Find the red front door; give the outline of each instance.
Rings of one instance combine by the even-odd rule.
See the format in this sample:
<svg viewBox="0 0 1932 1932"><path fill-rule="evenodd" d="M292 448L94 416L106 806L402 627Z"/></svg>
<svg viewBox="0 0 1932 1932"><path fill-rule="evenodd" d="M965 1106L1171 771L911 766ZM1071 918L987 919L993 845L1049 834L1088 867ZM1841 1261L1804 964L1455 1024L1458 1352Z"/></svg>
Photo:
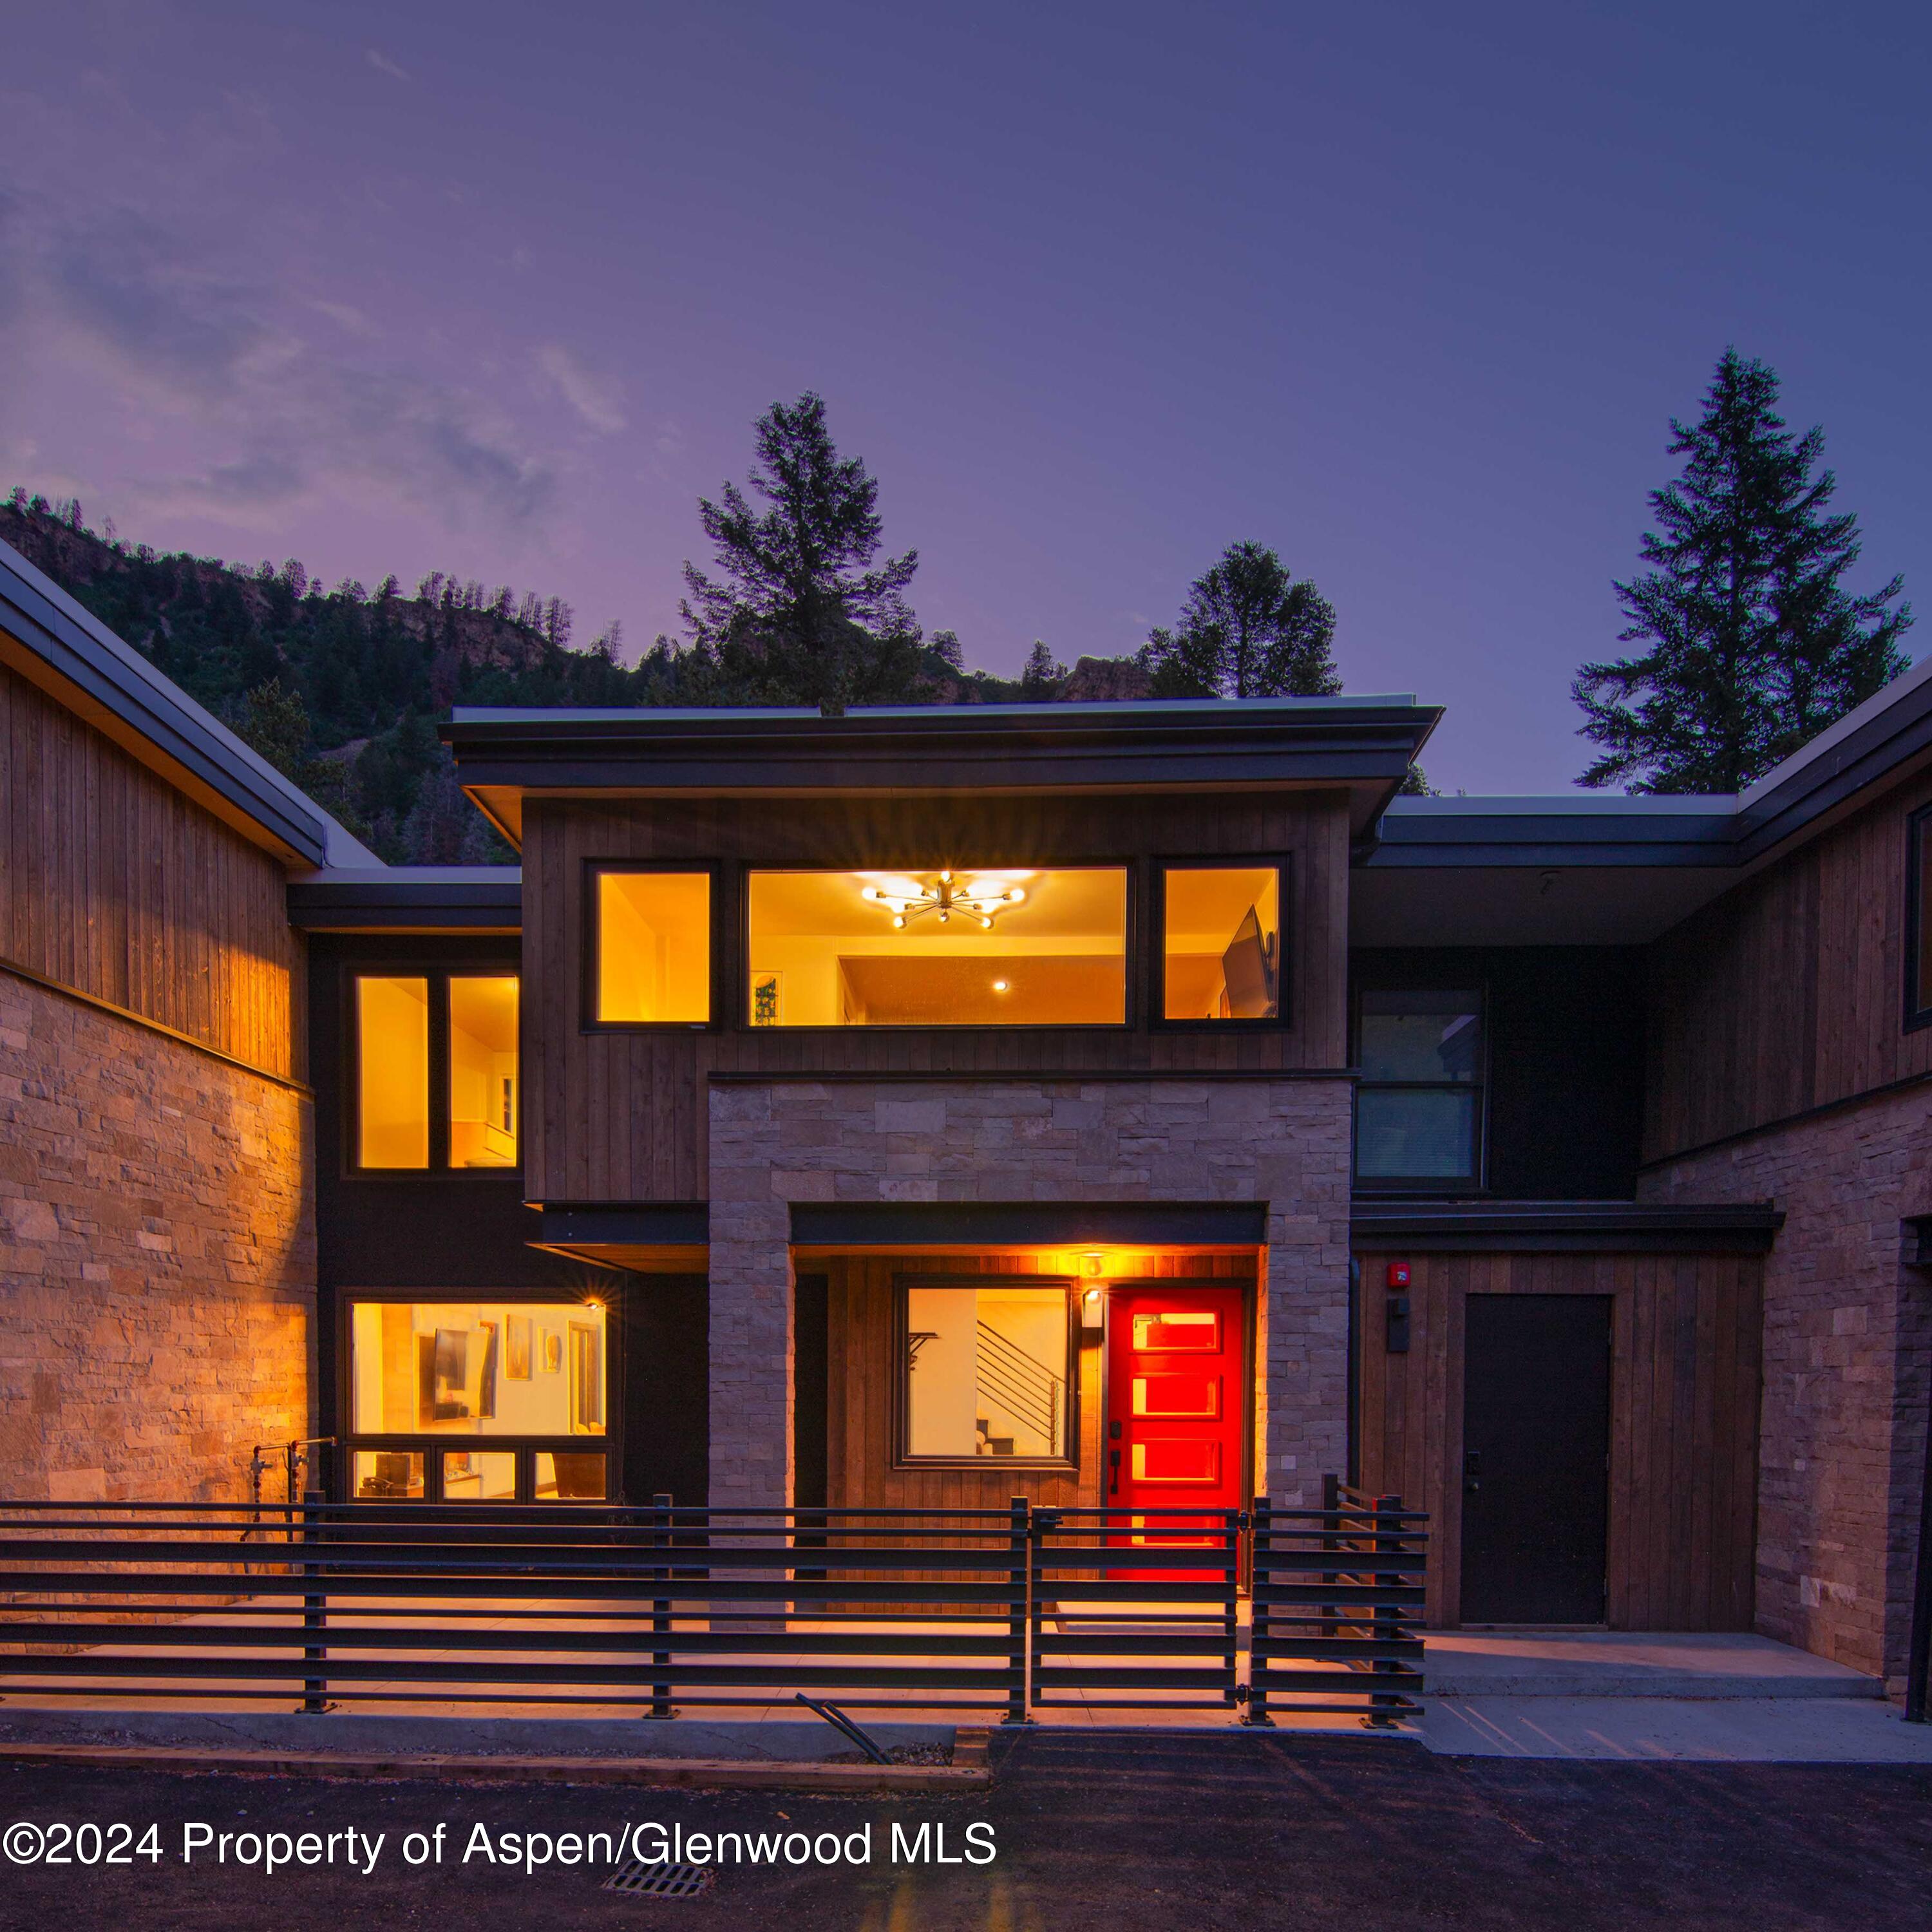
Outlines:
<svg viewBox="0 0 1932 1932"><path fill-rule="evenodd" d="M1193 1508L1221 1512L1240 1508L1244 1477L1242 1445L1246 1413L1244 1296L1239 1286L1118 1286L1110 1298L1104 1503L1112 1510L1150 1511ZM1220 1528L1212 1519L1148 1517L1142 1525L1123 1525L1110 1540L1138 1541L1134 1530L1161 1528Z"/></svg>

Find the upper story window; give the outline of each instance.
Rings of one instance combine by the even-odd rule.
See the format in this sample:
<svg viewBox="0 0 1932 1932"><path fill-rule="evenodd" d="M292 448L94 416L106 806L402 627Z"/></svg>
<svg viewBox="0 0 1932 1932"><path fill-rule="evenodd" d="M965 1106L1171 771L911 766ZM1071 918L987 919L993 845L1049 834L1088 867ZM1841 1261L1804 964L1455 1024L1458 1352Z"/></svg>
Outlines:
<svg viewBox="0 0 1932 1932"><path fill-rule="evenodd" d="M889 872L753 872L748 878L746 1021L753 1027L1123 1025L1126 1022L1127 874L1125 867L982 868L963 867Z"/></svg>
<svg viewBox="0 0 1932 1932"><path fill-rule="evenodd" d="M517 1164L520 1091L518 1058L519 979L513 974L438 970L390 974L358 974L354 980L355 1066L354 1165L361 1169L510 1168Z"/></svg>
<svg viewBox="0 0 1932 1932"><path fill-rule="evenodd" d="M1906 1012L1908 1029L1932 1024L1932 805L1913 813L1906 823L1908 854Z"/></svg>
<svg viewBox="0 0 1932 1932"><path fill-rule="evenodd" d="M1484 1059L1482 994L1475 990L1364 990L1358 998L1357 1055L1361 1076L1356 1100L1355 1172L1358 1180L1379 1186L1436 1189L1480 1184Z"/></svg>
<svg viewBox="0 0 1932 1932"><path fill-rule="evenodd" d="M711 1018L711 876L708 871L673 871L611 867L595 872L594 1018L602 1024L705 1025Z"/></svg>
<svg viewBox="0 0 1932 1932"><path fill-rule="evenodd" d="M1282 873L1278 866L1228 865L1169 866L1162 871L1161 1011L1167 1021L1278 1021L1282 1014Z"/></svg>

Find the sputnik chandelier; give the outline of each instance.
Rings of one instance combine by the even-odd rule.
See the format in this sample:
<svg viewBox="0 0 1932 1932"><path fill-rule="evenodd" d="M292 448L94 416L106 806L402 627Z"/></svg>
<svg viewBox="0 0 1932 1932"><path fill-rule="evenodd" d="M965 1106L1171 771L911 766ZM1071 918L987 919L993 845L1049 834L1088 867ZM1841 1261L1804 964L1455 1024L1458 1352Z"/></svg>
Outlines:
<svg viewBox="0 0 1932 1932"><path fill-rule="evenodd" d="M930 884L914 879L892 882L886 886L866 886L861 889L861 896L891 912L892 927L900 929L928 914L935 914L938 924L950 924L956 913L990 930L998 913L1024 899L1024 889L990 879L976 878L962 883L949 870L944 870Z"/></svg>

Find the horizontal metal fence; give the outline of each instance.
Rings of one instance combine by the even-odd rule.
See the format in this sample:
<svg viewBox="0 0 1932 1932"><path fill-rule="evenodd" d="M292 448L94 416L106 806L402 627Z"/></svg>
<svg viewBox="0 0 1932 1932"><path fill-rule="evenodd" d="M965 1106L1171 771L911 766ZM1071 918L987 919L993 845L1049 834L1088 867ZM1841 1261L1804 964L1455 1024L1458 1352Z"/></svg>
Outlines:
<svg viewBox="0 0 1932 1932"><path fill-rule="evenodd" d="M672 1507L332 1502L315 1498L266 1516L243 1504L0 1503L0 1687L17 1697L288 1700L313 1713L349 1702L601 1707L662 1718L684 1707L772 1707L805 1692L859 1707L980 1711L1019 1722L1035 1707L1238 1707L1264 1723L1270 1695L1349 1688L1357 1709L1382 1718L1408 1708L1420 1646L1405 1619L1377 1619L1420 1598L1376 1595L1409 1571L1418 1514L1403 1512L1400 1550L1389 1518L1340 1496L1328 1511L1122 1511L1046 1508L1016 1497L1006 1509L712 1510ZM1251 1550L1254 1572L1252 1688L1244 1670L1242 1576ZM1328 1560L1310 1575L1297 1554L1312 1546Z"/></svg>

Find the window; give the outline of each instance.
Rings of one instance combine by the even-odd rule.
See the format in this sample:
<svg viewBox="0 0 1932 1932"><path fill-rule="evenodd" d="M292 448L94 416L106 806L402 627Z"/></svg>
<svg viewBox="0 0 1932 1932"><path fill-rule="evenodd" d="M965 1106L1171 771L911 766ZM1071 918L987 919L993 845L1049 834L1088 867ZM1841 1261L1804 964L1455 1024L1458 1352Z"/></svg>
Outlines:
<svg viewBox="0 0 1932 1932"><path fill-rule="evenodd" d="M519 980L513 971L440 970L404 974L357 974L353 979L354 1085L353 1164L362 1170L509 1169L518 1165L520 1097L518 1049Z"/></svg>
<svg viewBox="0 0 1932 1932"><path fill-rule="evenodd" d="M1915 812L1908 820L1907 935L1906 1024L1909 1029L1932 1024L1932 806Z"/></svg>
<svg viewBox="0 0 1932 1932"><path fill-rule="evenodd" d="M1358 1058L1361 1075L1356 1102L1355 1172L1359 1180L1438 1189L1479 1180L1484 1067L1482 996L1474 991L1363 991L1359 1000Z"/></svg>
<svg viewBox="0 0 1932 1932"><path fill-rule="evenodd" d="M439 1498L444 1501L602 1500L606 1495L609 1346L606 1310L597 1304L358 1299L349 1306L346 1401L351 1496L368 1499Z"/></svg>
<svg viewBox="0 0 1932 1932"><path fill-rule="evenodd" d="M666 872L604 868L595 872L594 1016L598 1024L706 1025L711 1016L711 878L708 872Z"/></svg>
<svg viewBox="0 0 1932 1932"><path fill-rule="evenodd" d="M1281 872L1271 866L1167 866L1162 872L1162 1012L1168 1021L1277 1021L1282 1016Z"/></svg>
<svg viewBox="0 0 1932 1932"><path fill-rule="evenodd" d="M1127 875L1124 867L940 868L900 872L761 872L748 875L747 1020L753 1027L1124 1024L1126 1018Z"/></svg>
<svg viewBox="0 0 1932 1932"><path fill-rule="evenodd" d="M903 1459L959 1463L1071 1462L1076 1437L1072 1406L1075 1360L1070 1285L981 1277L967 1281L916 1275L901 1279L904 1374Z"/></svg>

